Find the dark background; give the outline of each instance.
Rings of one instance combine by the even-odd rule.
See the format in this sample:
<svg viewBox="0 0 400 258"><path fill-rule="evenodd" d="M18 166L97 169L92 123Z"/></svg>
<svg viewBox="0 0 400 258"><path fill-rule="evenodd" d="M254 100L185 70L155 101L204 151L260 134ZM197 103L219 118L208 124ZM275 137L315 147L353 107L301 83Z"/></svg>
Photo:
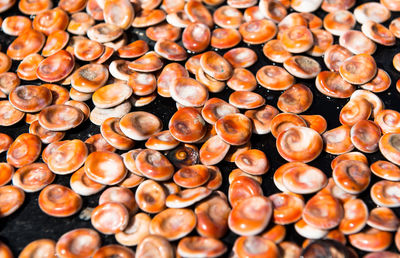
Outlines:
<svg viewBox="0 0 400 258"><path fill-rule="evenodd" d="M15 256L19 254L24 247L32 241L43 238L49 238L56 241L63 234L75 228L86 227L92 228L90 221L85 221L79 218L79 214L66 218L56 218L46 215L39 209L38 202L38 193L26 193L26 198L23 206L10 216L0 219L0 240L6 243L11 249ZM374 56L378 66L388 72L392 80L392 84L389 90L377 94L384 102L386 108L400 111L400 94L396 90L395 85L400 76L398 72L393 68L392 61L393 57L400 49L398 38L395 46L389 47L378 46ZM348 99L337 99L329 98L319 92L315 86L314 79L309 80L297 79L297 82L301 82L310 87L314 95L313 106L303 114L319 114L325 117L328 123L328 130L340 125L338 117L341 108L347 103ZM262 150L266 153L271 165L270 170L263 177L262 187L265 195L268 196L279 191L275 186L272 179L275 170L286 161L279 156L275 146L275 138L270 134L265 135L253 135L251 139L252 147ZM176 110L175 102L170 98L165 98L157 96L156 100L145 107L133 108L132 111L141 110L148 111L158 116L163 122L163 129L168 129L168 120ZM80 139L85 140L91 135L99 133L99 128L88 120L77 128L68 132L65 139ZM328 177L331 177L330 161L336 156L323 152L318 158L309 164L317 167L324 171ZM259 58L257 62L249 69L255 74L261 66L274 64L262 54L262 45L251 46L242 42L239 46L249 47L256 51ZM22 121L11 127L0 127L0 132L7 133L15 139L18 135L28 131L29 126ZM222 162L218 165L223 174L223 183L220 189L227 194L229 184L227 179L230 171L237 167L233 163ZM263 96L268 104L276 107L277 100L281 92L269 91L259 85L255 91ZM128 43L138 39L145 39L152 49L155 43L146 38L143 30L131 28L126 31L128 38ZM303 240L295 231L291 224L287 228L286 240L296 241L300 246ZM101 193L88 197L83 197L83 209L87 207L96 207ZM0 41L2 52L6 52L8 45L16 38L7 35L0 31ZM359 196L367 203L369 209L376 207L369 195L370 187ZM223 92L216 94L211 93L210 97L218 97L227 101L229 96L233 91L227 87ZM70 175L61 176L57 175L54 183L69 186ZM237 236L231 232L223 238L230 250ZM10 10L0 15L3 19L12 15L21 15L16 4ZM370 163L385 158L378 152L373 154L366 154ZM116 243L114 236L102 236L102 245ZM399 13L392 13L391 19L383 25L388 26L392 19L398 17ZM326 13L320 9L315 12L321 19ZM29 82L21 81L21 85L34 84L40 84L39 81ZM321 58L315 58L321 65L323 70L327 70ZM19 62L14 61L11 71L15 71ZM373 174L370 186L379 179ZM0 156L0 162L4 162L6 156L4 152ZM143 147L145 142L137 142L136 147ZM222 55L226 51L209 48L218 52ZM400 209L394 209L396 213L400 218ZM370 1L357 1L357 5ZM397 251L393 244L389 250ZM93 109L91 100L86 103ZM356 29L360 30L360 25L356 24ZM54 1L54 6L57 6L57 1ZM336 44L339 37L335 37ZM307 200L311 196L305 196ZM365 253L359 252L360 256Z"/></svg>

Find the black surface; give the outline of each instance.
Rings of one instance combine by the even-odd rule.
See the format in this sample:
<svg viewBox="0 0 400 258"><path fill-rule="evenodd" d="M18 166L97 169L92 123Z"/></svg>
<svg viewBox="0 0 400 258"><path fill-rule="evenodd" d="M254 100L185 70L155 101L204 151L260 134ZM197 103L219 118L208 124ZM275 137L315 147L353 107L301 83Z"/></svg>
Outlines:
<svg viewBox="0 0 400 258"><path fill-rule="evenodd" d="M15 255L19 254L22 249L31 241L42 238L48 238L56 240L64 233L75 228L86 227L92 228L90 221L79 220L79 214L66 218L54 218L43 213L38 206L38 193L27 193L23 206L13 214L8 217L0 219L0 240L9 245ZM374 56L378 66L388 72L392 79L392 84L389 90L382 93L377 94L384 102L386 108L393 109L400 111L400 95L395 88L395 83L400 77L399 73L392 67L392 58L400 49L400 42L398 39L394 47L385 47L379 46ZM322 94L315 88L314 80L306 80L296 79L300 82L310 87L314 95L313 106L303 114L319 114L325 117L328 123L328 130L340 125L338 118L339 111L348 100L329 98ZM252 147L262 150L267 154L271 164L271 169L263 177L262 187L266 196L279 192L275 186L272 179L274 171L281 165L287 162L278 155L275 145L275 138L270 134L265 135L253 135L251 139ZM167 129L169 119L176 110L174 101L158 96L154 102L147 106L140 108L133 108L132 111L139 110L144 110L155 114L163 121L164 129ZM87 121L75 129L69 132L64 139L71 139L78 138L84 140L90 136L99 132L99 127ZM318 167L330 177L331 173L330 162L335 156L323 152L318 158L309 164ZM273 64L262 54L262 45L252 46L241 43L241 46L248 46L255 50L260 59L249 69L255 74L258 69L265 65ZM9 134L14 138L22 133L28 132L28 125L23 121L11 127L0 127L0 131ZM258 86L255 92L260 93L270 105L276 106L277 100L281 92L270 91ZM229 184L227 178L230 171L236 167L231 163L223 162L218 165L223 173L224 179L220 190L227 192ZM127 33L129 43L137 39L146 39L142 30L130 28ZM286 240L292 240L301 245L302 239L295 231L292 226L288 226ZM99 194L88 197L83 197L83 208L97 206ZM2 46L2 52L6 51L8 45L15 38L0 32L0 42ZM370 187L359 196L367 203L369 209L376 207L369 197ZM217 97L227 100L232 90L227 87L223 92L216 94L210 94L210 98ZM57 175L54 182L68 186L70 175L61 176ZM222 239L231 248L236 237L232 232ZM380 152L372 154L366 154L370 163L380 159L384 159ZM0 15L3 19L10 15L20 14L16 4L11 10ZM102 236L102 245L116 243L114 236ZM321 58L315 58L321 65L323 70L327 70ZM322 19L326 13L319 9L316 13ZM41 82L26 82L22 81L21 85L38 84ZM378 178L372 174L371 186ZM0 157L0 162L5 161L5 152ZM16 69L18 62L13 62L12 71ZM138 142L136 147L142 147L145 142ZM398 13L392 13L392 18L399 17ZM400 218L400 209L395 209L396 213ZM393 244L389 250L396 251ZM150 47L154 47L154 42L149 42ZM357 1L358 4L370 1ZM93 107L92 102L88 101L89 106ZM226 51L216 50L222 54ZM390 21L383 24L388 26ZM335 44L339 39L335 37ZM356 28L361 29L358 23ZM307 200L310 196L305 196Z"/></svg>

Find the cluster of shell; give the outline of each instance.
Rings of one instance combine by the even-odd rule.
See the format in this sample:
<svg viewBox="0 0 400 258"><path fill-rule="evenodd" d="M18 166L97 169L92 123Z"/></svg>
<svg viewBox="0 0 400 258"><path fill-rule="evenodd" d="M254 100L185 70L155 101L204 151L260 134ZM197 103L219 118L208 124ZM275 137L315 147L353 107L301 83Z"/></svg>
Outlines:
<svg viewBox="0 0 400 258"><path fill-rule="evenodd" d="M354 8L355 0L227 0L188 0L61 0L54 9L51 0L20 0L17 7L26 16L9 16L2 21L3 32L16 38L0 56L0 97L9 99L0 101L0 126L12 126L25 118L30 130L14 139L4 133L0 134L0 152L7 151L7 162L0 163L0 217L9 216L23 204L26 193L40 191L38 202L40 209L49 216L69 217L82 209L82 196L94 195L109 186L100 196L98 206L89 212L92 227L104 235L114 235L119 245L101 246L100 236L94 229L82 228L65 233L57 242L49 239L36 240L25 247L19 257L216 257L228 254L235 257L358 257L353 248L372 253L364 257L398 257L396 253L385 251L393 242L400 248L399 220L392 209L400 206L400 115L397 111L385 108L377 93L387 90L391 84L390 76L377 66L373 57L377 45L392 46L400 35L400 19L393 19L388 28L380 24L390 19L391 11L400 11L400 0L388 0L362 4ZM327 121L320 115L299 115L311 107L313 95L308 86L296 82L296 78L315 79L315 87L324 95L334 98L350 98L339 114L341 126L327 131ZM274 183L281 192L265 197L261 187L262 177L271 166L264 152L250 147L251 134L273 134L280 155L288 162L274 172ZM151 103L158 95L176 100L177 110L169 120L168 130L164 130L161 120L152 113L131 110ZM94 135L85 140L62 140L67 131L79 126L87 119L100 127L101 134ZM251 48L235 46L242 42L252 45L262 45L265 57L284 66L265 65L254 74L249 69L259 58ZM338 156L332 162L332 177L307 163L318 157L322 151ZM153 52L144 40L127 43L126 30L131 27L146 28L146 36L155 43ZM218 165L223 159L239 167L230 173L228 195L218 190L224 180ZM276 108L267 104L264 97L253 91L258 85L274 91L282 91ZM372 175L382 179L371 187L370 197L378 207L371 210L357 196L369 187ZM305 240L302 247L285 239L287 225L291 224ZM230 251L221 239L229 231L239 235ZM228 102L208 96L225 90L226 85L233 90ZM379 151L387 158L369 165L365 154ZM52 183L57 175L70 175L70 187ZM15 4L16 0L5 0L0 3L0 11L4 12ZM3 242L0 247L2 257L13 257L11 252ZM21 81L38 80L46 83L39 85L20 85ZM329 71L322 71L316 58L322 57ZM214 51L203 52L210 47L227 50L223 56ZM393 66L400 71L400 54L393 58ZM322 19L313 14L319 7L327 13ZM12 61L20 61L16 71L10 72ZM145 149L134 148L137 141L145 141ZM91 110L85 102L91 100L95 107ZM353 30L357 21L362 31ZM339 44L334 44L334 36L339 36ZM313 194L309 199L304 200L304 194ZM44 163L36 162L40 155ZM189 235L194 230L199 236ZM183 46L176 43L181 38Z"/></svg>

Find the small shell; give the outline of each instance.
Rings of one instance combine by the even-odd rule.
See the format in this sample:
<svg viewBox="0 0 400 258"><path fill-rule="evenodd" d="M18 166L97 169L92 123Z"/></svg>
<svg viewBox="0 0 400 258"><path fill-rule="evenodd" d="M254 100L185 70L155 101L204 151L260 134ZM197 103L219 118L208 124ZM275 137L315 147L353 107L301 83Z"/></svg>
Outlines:
<svg viewBox="0 0 400 258"><path fill-rule="evenodd" d="M272 118L270 126L271 133L274 137L278 137L280 133L285 131L292 127L297 126L301 126L306 127L307 125L306 121L300 116L296 115L297 114L285 113L279 113L281 114L277 114Z"/></svg>
<svg viewBox="0 0 400 258"><path fill-rule="evenodd" d="M161 40L163 39L172 41L176 41L181 35L181 29L172 25L168 23L161 23L163 24L155 25L146 29L146 36L152 40L155 41Z"/></svg>
<svg viewBox="0 0 400 258"><path fill-rule="evenodd" d="M252 131L252 127L251 120L245 116L241 114L230 114L221 118L216 122L215 127L218 136L222 138L226 142L232 145L240 145L244 144L249 141Z"/></svg>
<svg viewBox="0 0 400 258"><path fill-rule="evenodd" d="M125 177L127 173L126 169L123 163L121 156L111 152L97 151L93 152L87 156L84 167L86 175L91 179L96 182L107 185L113 185L118 183L122 181ZM112 173L109 172L112 171Z"/></svg>
<svg viewBox="0 0 400 258"><path fill-rule="evenodd" d="M107 23L100 23L93 26L87 31L87 35L89 39L96 41L100 43L103 43L112 41L118 38L122 35L123 31L122 29L115 25Z"/></svg>
<svg viewBox="0 0 400 258"><path fill-rule="evenodd" d="M398 182L394 182L385 180L381 180L376 183L371 187L370 194L371 198L375 204L385 207L394 208L400 207L400 199L397 195L396 193L400 187L400 183Z"/></svg>
<svg viewBox="0 0 400 258"><path fill-rule="evenodd" d="M201 23L192 23L186 27L183 32L182 37L182 41L185 48L189 50L198 53L196 52L201 52L207 48L210 42L211 38L211 33L209 28L205 24ZM191 2L197 2L193 0L192 0Z"/></svg>
<svg viewBox="0 0 400 258"><path fill-rule="evenodd" d="M343 79L350 83L355 84L363 84L368 82L376 76L377 70L377 66L373 57L367 54L360 54L348 58L340 65L339 72Z"/></svg>
<svg viewBox="0 0 400 258"><path fill-rule="evenodd" d="M103 8L103 13L105 22L109 24L117 25L119 27L123 29L126 29L130 27L134 19L135 13L132 5L129 0L105 0Z"/></svg>
<svg viewBox="0 0 400 258"><path fill-rule="evenodd" d="M127 150L132 149L135 143L134 141L123 134L119 126L119 123L120 119L113 117L111 117L107 119L102 123L100 128L101 134L108 143L114 147L120 150Z"/></svg>
<svg viewBox="0 0 400 258"><path fill-rule="evenodd" d="M276 34L277 32L277 28L275 24L271 21L269 20L264 19L260 20L256 20L248 22L242 23L239 28L239 31L242 36L244 42L250 44L261 44L266 42L273 38Z"/></svg>
<svg viewBox="0 0 400 258"><path fill-rule="evenodd" d="M89 196L95 194L99 192L105 188L105 185L100 184L92 180L88 177L87 176L83 167L79 169L71 175L70 182L70 186L72 190L82 196Z"/></svg>
<svg viewBox="0 0 400 258"><path fill-rule="evenodd" d="M83 12L76 12L78 13L73 13L70 17L70 21L67 28L67 31L73 34L80 35L85 35L88 29L94 25L95 21L93 17L87 13Z"/></svg>
<svg viewBox="0 0 400 258"><path fill-rule="evenodd" d="M257 83L256 78L252 72L244 68L235 68L233 71L232 77L227 81L227 86L232 89L236 91L252 91L257 87Z"/></svg>
<svg viewBox="0 0 400 258"><path fill-rule="evenodd" d="M20 86L14 89L10 93L9 98L10 103L16 108L21 111L26 112L38 112L42 110L51 103L52 99L52 95L50 91L46 88L42 86L37 86L29 85L31 86Z"/></svg>
<svg viewBox="0 0 400 258"><path fill-rule="evenodd" d="M84 142L78 139L74 140L68 141L55 148L51 154L47 158L47 163L50 169L53 173L62 175L69 174L77 170L82 166L85 161L88 154L88 149Z"/></svg>
<svg viewBox="0 0 400 258"><path fill-rule="evenodd" d="M84 115L82 111L78 108L67 105L52 105L43 109L39 114L38 120L41 126L48 130L57 131L65 131L76 127L82 123L84 119Z"/></svg>
<svg viewBox="0 0 400 258"><path fill-rule="evenodd" d="M354 27L356 22L354 15L350 12L346 10L338 10L328 14L324 17L323 24L324 22L324 27L327 31L336 36L340 36Z"/></svg>
<svg viewBox="0 0 400 258"><path fill-rule="evenodd" d="M31 257L37 255L51 258L55 258L56 248L56 243L54 240L48 239L39 239L31 242L27 245L24 248L21 252L19 256L22 258Z"/></svg>
<svg viewBox="0 0 400 258"><path fill-rule="evenodd" d="M47 57L54 54L60 50L62 50L67 44L69 40L69 35L67 32L60 30L52 32L50 35L48 35L45 46L43 47L42 54L45 57Z"/></svg>
<svg viewBox="0 0 400 258"><path fill-rule="evenodd" d="M367 21L362 25L361 29L364 34L365 35L372 40L379 44L386 46L392 46L394 45L396 41L395 37L389 29L382 25L378 23L371 21Z"/></svg>
<svg viewBox="0 0 400 258"><path fill-rule="evenodd" d="M154 216L150 224L150 233L162 236L171 241L180 239L188 234L195 228L196 222L196 217L193 211L189 209L181 209L169 208Z"/></svg>
<svg viewBox="0 0 400 258"><path fill-rule="evenodd" d="M214 22L219 26L223 28L234 29L238 29L242 21L243 16L241 12L235 8L225 5L224 5L215 10L213 14Z"/></svg>
<svg viewBox="0 0 400 258"><path fill-rule="evenodd" d="M329 194L315 194L312 198L308 200L304 208L303 213L303 218L305 222L314 227L325 230L333 228L338 226L343 216L343 209L341 203L336 198Z"/></svg>
<svg viewBox="0 0 400 258"><path fill-rule="evenodd" d="M10 215L20 208L24 202L25 198L25 194L23 190L21 188L14 186L9 185L5 185L0 187L0 202L1 206L0 211L0 217L5 217Z"/></svg>
<svg viewBox="0 0 400 258"><path fill-rule="evenodd" d="M69 231L61 236L58 240L56 244L56 255L61 257L66 256L73 256L77 255L84 256L92 256L96 250L100 248L101 244L101 240L99 234L95 230L87 228L80 228Z"/></svg>
<svg viewBox="0 0 400 258"><path fill-rule="evenodd" d="M324 140L325 146L324 150L329 153L337 155L352 151L354 148L354 146L351 141L350 133L351 127L347 125L344 125L337 127L327 131L322 135Z"/></svg>
<svg viewBox="0 0 400 258"><path fill-rule="evenodd" d="M60 8L56 7L56 8L50 10L46 10L37 14L33 20L32 25L33 29L34 29L43 33L47 36L51 34L53 32L59 30L64 30L67 28L69 21L69 17L67 13L63 10Z"/></svg>
<svg viewBox="0 0 400 258"><path fill-rule="evenodd" d="M289 161L298 161L307 163L313 160L318 157L322 150L323 146L323 141L321 136L314 130L310 128L304 127L292 127L279 134L277 138L276 144L279 154L285 159Z"/></svg>
<svg viewBox="0 0 400 258"><path fill-rule="evenodd" d="M253 235L257 234L263 231L268 224L271 218L273 209L272 203L268 198L261 196L252 196L254 197L249 197L240 202L235 206L233 208L230 214L228 219L228 223L230 230L237 234L246 236Z"/></svg>
<svg viewBox="0 0 400 258"><path fill-rule="evenodd" d="M57 217L67 217L72 215L76 213L81 209L82 205L82 198L77 194L69 188L61 185L55 184L51 184L43 189L40 193L38 200L40 209L45 213L50 216Z"/></svg>
<svg viewBox="0 0 400 258"><path fill-rule="evenodd" d="M295 56L288 58L283 64L286 70L291 74L296 77L306 79L315 78L321 70L319 63L312 58L305 56Z"/></svg>
<svg viewBox="0 0 400 258"><path fill-rule="evenodd" d="M252 65L256 62L258 58L257 55L252 49L243 47L238 47L240 48L234 48L226 52L223 56L234 68L246 68Z"/></svg>
<svg viewBox="0 0 400 258"><path fill-rule="evenodd" d="M383 5L379 3L373 2L371 3L365 3L357 6L354 10L354 15L356 19L360 24L364 24L368 21L373 21L377 23L382 23L389 19L391 15L390 11Z"/></svg>
<svg viewBox="0 0 400 258"><path fill-rule="evenodd" d="M33 134L27 133L23 133L18 136L10 146L7 152L7 156L6 158L8 163L14 167L19 168L32 163L39 157L42 145L39 137Z"/></svg>
<svg viewBox="0 0 400 258"><path fill-rule="evenodd" d="M31 29L25 31L14 40L8 47L7 52L7 56L14 60L21 60L27 56L31 54L39 52L45 43L45 36L41 32Z"/></svg>
<svg viewBox="0 0 400 258"><path fill-rule="evenodd" d="M59 81L67 77L72 71L74 67L75 63L74 57L67 50L61 50L56 53L48 57L39 63L36 73L39 78L40 79L47 82L54 82Z"/></svg>
<svg viewBox="0 0 400 258"><path fill-rule="evenodd" d="M297 162L293 162L286 166L287 170L283 172L281 179L283 187L289 191L298 194L305 194L314 193L320 190L326 186L328 180L326 176L322 171L317 168Z"/></svg>
<svg viewBox="0 0 400 258"><path fill-rule="evenodd" d="M120 232L124 230L128 224L129 218L129 213L127 209L123 204L115 202L108 202L98 206L92 211L91 218L91 222L93 227L97 230L104 234L108 235L113 234ZM113 223L108 222L112 219Z"/></svg>
<svg viewBox="0 0 400 258"><path fill-rule="evenodd" d="M399 225L399 221L396 215L392 210L392 209L385 207L378 207L371 210L368 218L367 223L370 226L379 230L388 231L396 231Z"/></svg>
<svg viewBox="0 0 400 258"><path fill-rule="evenodd" d="M132 112L127 114L122 117L119 124L121 131L128 137L134 140L145 140L149 138L154 134L160 132L162 128L162 124L160 119L154 115L150 113L142 111L138 111L136 112Z"/></svg>
<svg viewBox="0 0 400 258"><path fill-rule="evenodd" d="M400 181L400 168L392 163L387 161L381 160L379 160L371 164L370 168L372 172L372 173L381 178L392 181Z"/></svg>
<svg viewBox="0 0 400 258"><path fill-rule="evenodd" d="M113 83L115 84L110 84L100 88L100 89L96 90L92 96L92 100L95 106L99 108L109 108L114 107L120 104L126 100L130 97L132 93L132 89L128 85L121 83Z"/></svg>
<svg viewBox="0 0 400 258"><path fill-rule="evenodd" d="M259 236L242 236L237 238L234 244L233 249L236 255L241 255L238 257L246 257L253 256L258 257L269 257L274 258L279 257L280 251L274 242Z"/></svg>
<svg viewBox="0 0 400 258"><path fill-rule="evenodd" d="M1 25L1 27L4 33L12 36L16 36L20 35L22 31L31 27L32 22L31 21L28 17L22 16L10 16L6 17Z"/></svg>
<svg viewBox="0 0 400 258"><path fill-rule="evenodd" d="M273 117L275 117L279 112L277 109L272 106L268 105L264 105L266 106L253 110L246 110L245 115L251 119L253 123L253 133L262 135L265 134L269 133L271 130L271 125Z"/></svg>
<svg viewBox="0 0 400 258"><path fill-rule="evenodd" d="M199 111L194 108L190 107L184 107L186 108L179 109L171 118L169 122L169 129L172 136L179 141L189 143L198 141L204 137L206 133L207 129L206 127L206 123L203 119Z"/></svg>
<svg viewBox="0 0 400 258"><path fill-rule="evenodd" d="M259 94L254 92L248 91L234 91L229 97L229 103L237 108L244 109L251 109L258 108L264 105L265 103L265 99Z"/></svg>
<svg viewBox="0 0 400 258"><path fill-rule="evenodd" d="M267 65L268 66L264 66L258 70L256 75L257 81L260 85L268 89L273 90L285 90L287 89L294 84L295 80L293 76L289 74L286 70L282 68L277 66Z"/></svg>
<svg viewBox="0 0 400 258"><path fill-rule="evenodd" d="M308 87L303 84L295 84L289 88L285 91L279 96L277 106L281 111L286 112L297 113L295 114L301 113L307 110L311 106L313 99L313 95L311 91Z"/></svg>
<svg viewBox="0 0 400 258"><path fill-rule="evenodd" d="M371 252L382 251L389 247L392 241L392 234L388 232L378 230L373 228L369 228L359 233L354 234L349 236L349 242L355 247L363 251Z"/></svg>
<svg viewBox="0 0 400 258"><path fill-rule="evenodd" d="M375 53L376 49L377 48L375 43L361 32L359 31L353 30L349 30L341 35L339 39L339 44L347 49L354 54L367 54L371 55Z"/></svg>
<svg viewBox="0 0 400 258"><path fill-rule="evenodd" d="M13 176L12 181L14 185L19 187L26 192L35 192L39 191L49 184L51 184L55 178L55 176L49 169L46 164L42 163L33 163L18 169Z"/></svg>
<svg viewBox="0 0 400 258"><path fill-rule="evenodd" d="M338 72L340 67L341 63L353 54L346 48L336 44L331 46L325 51L324 56L324 62L328 68L332 71L334 71Z"/></svg>
<svg viewBox="0 0 400 258"><path fill-rule="evenodd" d="M174 252L173 248L168 240L164 237L157 235L148 235L139 243L136 249L136 255L139 257L151 256L156 257L163 257L170 258L174 257Z"/></svg>
<svg viewBox="0 0 400 258"><path fill-rule="evenodd" d="M361 120L352 126L350 134L351 140L354 146L361 151L368 153L372 153L378 150L378 144L381 134L381 130L377 124L371 121L367 120Z"/></svg>
<svg viewBox="0 0 400 258"><path fill-rule="evenodd" d="M147 27L158 24L164 21L166 17L166 15L163 10L157 9L153 9L155 10L142 10L140 13L136 14L132 24L132 27L137 28L142 28Z"/></svg>
<svg viewBox="0 0 400 258"><path fill-rule="evenodd" d="M137 213L130 218L129 223L125 229L124 231L116 233L115 236L117 242L126 246L133 246L137 245L150 234L149 231L149 227L151 219L147 214L143 213Z"/></svg>
<svg viewBox="0 0 400 258"><path fill-rule="evenodd" d="M199 256L210 257L217 257L223 255L227 250L227 248L223 242L219 240L213 238L194 236L189 237L185 237L179 241L177 248L177 253L183 257Z"/></svg>

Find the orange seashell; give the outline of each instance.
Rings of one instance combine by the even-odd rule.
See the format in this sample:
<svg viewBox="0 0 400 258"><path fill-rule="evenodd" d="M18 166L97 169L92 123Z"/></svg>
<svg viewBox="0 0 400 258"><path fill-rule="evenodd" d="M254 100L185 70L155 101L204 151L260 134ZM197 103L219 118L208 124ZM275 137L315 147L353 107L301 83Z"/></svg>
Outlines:
<svg viewBox="0 0 400 258"><path fill-rule="evenodd" d="M5 185L0 187L0 202L1 206L0 211L0 217L5 217L10 215L20 208L24 202L25 198L25 194L23 190L21 188L14 186L9 185ZM4 255L1 251L0 254Z"/></svg>
<svg viewBox="0 0 400 258"><path fill-rule="evenodd" d="M211 38L211 34L210 30L205 24L196 22L198 23L192 23L185 28L182 35L182 41L185 48L191 51L196 52L201 52L207 48L210 42ZM192 2L197 2L194 0L192 0Z"/></svg>
<svg viewBox="0 0 400 258"><path fill-rule="evenodd" d="M70 53L64 50L61 50L56 53L48 57L41 62L40 62L36 72L37 76L42 80L48 82L54 82L59 81L67 77L72 71L75 65L74 58Z"/></svg>
<svg viewBox="0 0 400 258"><path fill-rule="evenodd" d="M339 39L339 44L347 49L354 54L367 54L372 55L376 50L376 44L362 33L362 32L354 30L349 30L342 34Z"/></svg>
<svg viewBox="0 0 400 258"><path fill-rule="evenodd" d="M363 231L359 233L353 234L349 236L349 242L355 247L359 249L364 251L371 252L382 251L389 247L392 241L392 234L388 232L382 231L372 228Z"/></svg>
<svg viewBox="0 0 400 258"><path fill-rule="evenodd" d="M305 56L293 56L285 60L283 64L285 69L291 74L296 77L300 78L305 79L315 78L318 75L321 70L321 68L318 62L313 59L313 58Z"/></svg>
<svg viewBox="0 0 400 258"><path fill-rule="evenodd" d="M239 31L242 36L244 42L250 44L261 44L266 42L273 38L276 34L277 32L277 28L275 24L271 21L269 20L264 19L260 20L256 20L240 24Z"/></svg>
<svg viewBox="0 0 400 258"><path fill-rule="evenodd" d="M287 113L279 113L281 114L276 114L272 119L270 123L270 128L271 132L274 137L278 137L280 133L285 131L292 127L296 126L300 126L304 127L308 126L306 122L302 117L295 114Z"/></svg>
<svg viewBox="0 0 400 258"><path fill-rule="evenodd" d="M41 32L47 36L53 32L54 32L58 30L64 30L67 28L69 21L69 17L67 13L60 8L55 8L50 10L46 10L37 14L34 19L32 23L32 27L36 30Z"/></svg>
<svg viewBox="0 0 400 258"><path fill-rule="evenodd" d="M21 32L27 29L31 28L32 24L31 20L28 18L24 16L9 16L7 17L6 17L1 25L3 32L9 35L13 36L17 36L21 34Z"/></svg>
<svg viewBox="0 0 400 258"><path fill-rule="evenodd" d="M77 255L86 256L92 256L95 252L101 245L101 241L100 237L98 233L92 229L84 228L80 228L69 231L61 236L58 240L56 244L56 255L64 258Z"/></svg>
<svg viewBox="0 0 400 258"><path fill-rule="evenodd" d="M293 194L283 193L277 193L269 196L273 204L274 208L273 215L274 219L274 223L281 225L291 224L297 221L301 218L304 206L304 201L300 198Z"/></svg>
<svg viewBox="0 0 400 258"><path fill-rule="evenodd" d="M24 0L20 1L19 0L18 6L19 10L23 13L27 15L35 15L47 10L51 9L53 5L51 1L49 0L37 0L33 1Z"/></svg>
<svg viewBox="0 0 400 258"><path fill-rule="evenodd" d="M7 54L11 59L18 60L22 60L27 56L31 54L39 52L43 46L45 42L45 36L40 32L36 30L30 29L25 31L20 35L9 45L7 50Z"/></svg>
<svg viewBox="0 0 400 258"><path fill-rule="evenodd" d="M130 0L106 0L104 1L103 12L105 23L117 25L119 27L123 29L125 29L129 28L132 24L134 20L135 13L132 4L128 1Z"/></svg>
<svg viewBox="0 0 400 258"><path fill-rule="evenodd" d="M280 253L279 249L273 241L264 238L259 236L241 236L236 239L233 248L234 252L238 255L244 257L248 256L261 257L268 257L275 258L279 257ZM251 249L250 246L254 246Z"/></svg>
<svg viewBox="0 0 400 258"><path fill-rule="evenodd" d="M70 182L70 186L72 190L82 196L89 196L95 194L99 192L105 188L105 185L100 184L92 180L88 177L87 176L83 167L79 169L71 175Z"/></svg>
<svg viewBox="0 0 400 258"><path fill-rule="evenodd" d="M256 62L258 58L255 52L252 50L248 48L242 47L238 47L240 48L234 48L226 52L223 56L234 68L246 68L252 65Z"/></svg>
<svg viewBox="0 0 400 258"><path fill-rule="evenodd" d="M268 224L272 215L273 209L271 201L267 198L263 196L252 196L244 199L235 206L233 208L230 214L228 219L228 223L230 230L239 235L247 236L251 235L255 235L263 231Z"/></svg>
<svg viewBox="0 0 400 258"><path fill-rule="evenodd" d="M252 127L251 120L245 116L241 114L230 114L221 118L216 122L215 126L216 134L220 137L226 142L232 145L240 145L244 144L249 141L252 131Z"/></svg>
<svg viewBox="0 0 400 258"><path fill-rule="evenodd" d="M129 219L129 213L127 209L123 204L116 202L108 202L101 204L95 208L92 212L91 217L91 222L93 227L97 230L104 234L108 235L117 233L123 231L127 227ZM113 223L109 223L109 218L113 218L115 220Z"/></svg>
<svg viewBox="0 0 400 258"><path fill-rule="evenodd" d="M0 164L0 168L3 173L1 174L0 181L0 186L2 186L8 184L11 180L14 174L14 169L10 164L3 162L1 163Z"/></svg>
<svg viewBox="0 0 400 258"><path fill-rule="evenodd" d="M313 99L313 95L311 91L308 87L303 84L295 84L289 88L280 95L277 105L280 110L284 112L301 113L307 110L311 106Z"/></svg>
<svg viewBox="0 0 400 258"><path fill-rule="evenodd" d="M351 127L347 125L343 125L327 131L322 135L324 140L325 146L324 150L329 153L337 155L352 151L354 148L354 146L351 141L350 134Z"/></svg>
<svg viewBox="0 0 400 258"><path fill-rule="evenodd" d="M245 115L251 119L253 124L253 133L262 135L271 132L271 126L272 120L279 112L277 109L272 106L268 105L264 105L266 106L253 110L246 110Z"/></svg>
<svg viewBox="0 0 400 258"><path fill-rule="evenodd" d="M171 241L179 239L187 235L195 228L196 224L196 217L193 211L189 209L182 209L168 208L154 216L150 224L150 233L153 234L162 236Z"/></svg>
<svg viewBox="0 0 400 258"><path fill-rule="evenodd" d="M350 12L346 10L337 10L335 11L330 13L325 16L323 22L324 28L329 32L336 36L340 36L344 34L346 32L354 28L356 21L354 15Z"/></svg>
<svg viewBox="0 0 400 258"><path fill-rule="evenodd" d="M314 130L310 128L304 127L292 127L278 135L276 143L279 154L285 159L289 161L298 161L307 163L311 161L318 157L322 150L323 146L323 141L321 136ZM297 147L293 148L290 146L293 145Z"/></svg>
<svg viewBox="0 0 400 258"><path fill-rule="evenodd" d="M16 108L24 112L39 112L47 106L51 104L52 99L52 95L50 90L45 87L41 86L25 85L27 86L21 86L16 88L10 92L9 98L10 103ZM30 97L35 95L35 98Z"/></svg>
<svg viewBox="0 0 400 258"><path fill-rule="evenodd" d="M7 152L7 162L14 167L19 168L32 163L39 157L41 149L41 142L39 137L35 135L29 133L25 133L18 136L10 146Z"/></svg>
<svg viewBox="0 0 400 258"><path fill-rule="evenodd" d="M63 0L58 3L58 6L67 12L71 13L75 13L81 11L86 7L87 1L88 0Z"/></svg>
<svg viewBox="0 0 400 258"><path fill-rule="evenodd" d="M136 14L132 24L132 27L137 28L142 28L152 26L160 23L164 21L166 17L166 15L163 10L157 9L153 9L155 10L142 10L140 13Z"/></svg>
<svg viewBox="0 0 400 258"><path fill-rule="evenodd" d="M127 173L126 169L124 165L121 157L117 154L111 152L97 151L98 152L93 152L87 156L84 167L86 175L91 179L96 182L103 184L109 185L113 185L118 183L122 181L125 177ZM108 173L110 168L112 168L113 174Z"/></svg>
<svg viewBox="0 0 400 258"><path fill-rule="evenodd" d="M35 53L28 56L23 59L20 63L17 69L17 74L20 79L30 81L38 79L37 74L36 76L36 71L39 64L44 58L40 55Z"/></svg>
<svg viewBox="0 0 400 258"><path fill-rule="evenodd" d="M181 34L181 31L179 27L176 27L168 23L163 23L161 24L152 26L146 29L146 36L152 40L155 41L161 40L163 39L173 41L177 41Z"/></svg>
<svg viewBox="0 0 400 258"><path fill-rule="evenodd" d="M72 215L76 213L81 209L82 205L82 200L80 196L74 192L69 188L61 185L55 184L51 184L43 189L40 193L38 200L40 209L45 213L50 216L57 217L67 217Z"/></svg>
<svg viewBox="0 0 400 258"><path fill-rule="evenodd" d="M46 256L50 258L55 258L56 248L56 242L50 239L39 239L34 241L33 241L26 245L19 255L21 258L25 258L30 257L36 255L41 255Z"/></svg>
<svg viewBox="0 0 400 258"><path fill-rule="evenodd" d="M224 243L220 240L212 238L195 236L185 237L180 240L177 247L177 253L183 257L188 256L207 256L211 257L214 256L216 257L224 254L228 250Z"/></svg>

